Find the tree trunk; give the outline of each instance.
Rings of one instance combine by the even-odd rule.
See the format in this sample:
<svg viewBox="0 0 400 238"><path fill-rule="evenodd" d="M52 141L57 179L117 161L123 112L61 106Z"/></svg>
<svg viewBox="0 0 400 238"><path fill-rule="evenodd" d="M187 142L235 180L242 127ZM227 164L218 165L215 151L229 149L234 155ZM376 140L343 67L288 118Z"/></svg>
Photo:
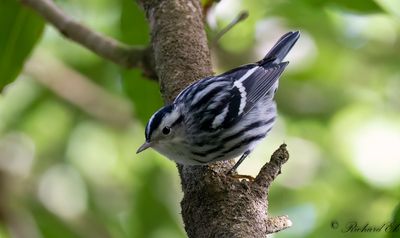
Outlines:
<svg viewBox="0 0 400 238"><path fill-rule="evenodd" d="M207 237L266 237L266 235L289 227L291 223L286 216L274 218L268 218L268 187L273 180L280 172L281 165L287 161L289 155L286 150L286 146L282 145L273 155L270 162L263 167L254 181L240 180L231 176L226 176L226 171L234 165L233 161L218 162L208 166L184 166L178 165L184 197L181 203L183 219L188 236L192 238ZM165 103L170 103L177 94L189 84L204 77L212 74L212 66L204 28L200 0L142 0L141 2L150 24L152 44L156 68L161 90Z"/></svg>

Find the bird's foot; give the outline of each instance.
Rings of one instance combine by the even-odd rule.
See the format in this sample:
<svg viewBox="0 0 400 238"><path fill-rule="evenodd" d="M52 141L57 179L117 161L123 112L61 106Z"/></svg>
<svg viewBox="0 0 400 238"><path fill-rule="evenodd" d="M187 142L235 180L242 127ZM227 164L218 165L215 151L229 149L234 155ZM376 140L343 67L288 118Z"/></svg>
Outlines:
<svg viewBox="0 0 400 238"><path fill-rule="evenodd" d="M237 174L228 173L227 175L233 178L241 180L242 179L248 180L248 181L252 182L256 179L255 178L249 175L245 175Z"/></svg>

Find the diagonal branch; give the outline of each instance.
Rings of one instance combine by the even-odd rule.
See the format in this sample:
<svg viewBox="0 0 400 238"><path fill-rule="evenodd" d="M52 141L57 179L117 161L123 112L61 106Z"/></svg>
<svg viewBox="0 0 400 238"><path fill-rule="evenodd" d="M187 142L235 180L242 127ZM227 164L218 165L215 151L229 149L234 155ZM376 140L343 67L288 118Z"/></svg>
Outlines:
<svg viewBox="0 0 400 238"><path fill-rule="evenodd" d="M34 10L57 29L66 37L75 42L85 47L98 55L126 68L138 67L143 68L145 74L154 78L156 74L153 65L152 54L151 50L143 46L130 46L123 43L119 42L112 38L100 34L92 30L71 18L66 14L51 0L21 0L22 3Z"/></svg>
<svg viewBox="0 0 400 238"><path fill-rule="evenodd" d="M267 230L266 232L267 234L276 233L280 231L288 228L292 226L294 224L289 220L288 216L284 215L285 216L281 216L269 218L268 219L266 223Z"/></svg>
<svg viewBox="0 0 400 238"><path fill-rule="evenodd" d="M243 10L243 11L240 12L237 17L232 20L229 24L217 33L212 42L213 42L212 45L214 45L229 31L239 23L247 19L249 15L248 11Z"/></svg>
<svg viewBox="0 0 400 238"><path fill-rule="evenodd" d="M283 164L287 162L289 158L289 154L286 148L286 144L282 144L273 154L271 157L270 162L264 165L257 176L254 181L254 184L266 189L269 188L270 185L274 180L281 172L281 168Z"/></svg>
<svg viewBox="0 0 400 238"><path fill-rule="evenodd" d="M126 128L132 123L132 117L131 104L126 100L110 93L94 83L88 78L76 71L68 67L54 58L43 55L40 52L33 55L25 65L24 70L26 74L31 76L38 82L47 88L61 98L80 109L89 115L109 124L122 129Z"/></svg>

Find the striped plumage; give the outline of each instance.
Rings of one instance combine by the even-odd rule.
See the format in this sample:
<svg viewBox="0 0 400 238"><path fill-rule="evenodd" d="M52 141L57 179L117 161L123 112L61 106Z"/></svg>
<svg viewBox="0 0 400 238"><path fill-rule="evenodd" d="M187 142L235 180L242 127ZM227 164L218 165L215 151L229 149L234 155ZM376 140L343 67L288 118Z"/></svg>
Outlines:
<svg viewBox="0 0 400 238"><path fill-rule="evenodd" d="M146 127L146 142L138 149L139 153L150 146L162 154L179 163L193 165L204 164L217 161L232 159L242 155L240 162L251 152L259 141L271 130L277 116L276 105L273 98L278 86L279 78L288 63L282 61L299 37L299 32L290 32L282 36L267 55L259 62L238 67L223 74L202 79L190 85L179 94L171 105L163 107L151 117Z"/></svg>

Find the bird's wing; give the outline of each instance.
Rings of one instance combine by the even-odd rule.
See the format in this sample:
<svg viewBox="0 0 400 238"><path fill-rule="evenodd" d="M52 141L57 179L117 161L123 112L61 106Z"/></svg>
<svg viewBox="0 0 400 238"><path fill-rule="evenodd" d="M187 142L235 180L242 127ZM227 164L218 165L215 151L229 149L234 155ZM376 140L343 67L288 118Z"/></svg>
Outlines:
<svg viewBox="0 0 400 238"><path fill-rule="evenodd" d="M231 70L218 76L208 77L201 80L189 86L178 95L174 103L184 102L186 106L187 120L191 119L195 120L194 124L199 125L200 130L214 130L220 128L229 127L234 121L238 120L252 109L260 99L264 97L273 99L274 91L277 87L276 83L289 62L281 62L299 38L300 32L295 32L289 32L280 38L263 59L253 64L248 64Z"/></svg>
<svg viewBox="0 0 400 238"><path fill-rule="evenodd" d="M189 124L196 124L200 130L212 131L221 128L227 128L234 122L250 111L259 100L267 95L273 96L274 90L273 85L276 83L287 64L287 62L277 64L272 62L267 64L264 60L262 64L257 63L242 66L217 76L206 78L188 87L175 99L175 104L184 101L186 106L185 108L186 120L195 120Z"/></svg>
<svg viewBox="0 0 400 238"><path fill-rule="evenodd" d="M272 90L273 85L277 82L280 76L288 63L288 62L277 64L272 64L268 66L263 65L263 67L256 64L246 65L224 74L224 77L230 77L233 83L232 89L230 91L231 97L226 115L220 126L227 127L232 122L249 112L260 99L270 93L272 98L274 92Z"/></svg>

